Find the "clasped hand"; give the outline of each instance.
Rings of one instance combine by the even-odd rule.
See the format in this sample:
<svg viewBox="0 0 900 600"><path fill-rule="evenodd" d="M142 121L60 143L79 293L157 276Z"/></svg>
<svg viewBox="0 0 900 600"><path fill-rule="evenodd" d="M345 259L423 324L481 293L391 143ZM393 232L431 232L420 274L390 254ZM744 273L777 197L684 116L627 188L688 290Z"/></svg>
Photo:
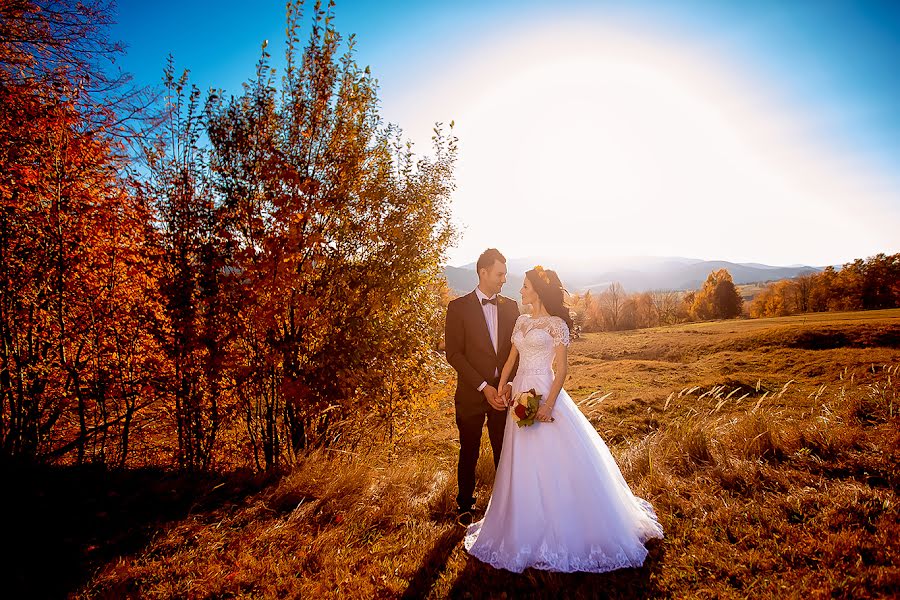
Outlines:
<svg viewBox="0 0 900 600"><path fill-rule="evenodd" d="M498 410L504 410L511 404L512 388L511 384L508 383L503 385L499 391L495 388L489 385L484 388L483 392L489 404L494 408Z"/></svg>

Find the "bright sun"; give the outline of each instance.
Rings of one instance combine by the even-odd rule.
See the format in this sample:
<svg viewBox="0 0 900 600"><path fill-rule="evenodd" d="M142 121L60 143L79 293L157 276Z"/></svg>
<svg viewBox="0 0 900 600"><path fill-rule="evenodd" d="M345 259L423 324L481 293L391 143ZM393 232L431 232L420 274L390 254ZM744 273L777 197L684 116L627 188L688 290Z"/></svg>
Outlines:
<svg viewBox="0 0 900 600"><path fill-rule="evenodd" d="M460 67L429 90L456 119L461 152L454 215L466 228L459 256L473 256L488 245L503 246L508 255L688 255L697 257L768 260L793 254L794 262L827 250L828 235L891 240L889 232L878 233L847 215L850 207L859 215L876 189L807 139L803 121L775 104L762 88L731 75L718 63L642 39L596 30L577 36L550 32L514 38L481 47L459 61ZM792 251L799 238L805 240L807 253ZM559 235L537 235L534 223Z"/></svg>

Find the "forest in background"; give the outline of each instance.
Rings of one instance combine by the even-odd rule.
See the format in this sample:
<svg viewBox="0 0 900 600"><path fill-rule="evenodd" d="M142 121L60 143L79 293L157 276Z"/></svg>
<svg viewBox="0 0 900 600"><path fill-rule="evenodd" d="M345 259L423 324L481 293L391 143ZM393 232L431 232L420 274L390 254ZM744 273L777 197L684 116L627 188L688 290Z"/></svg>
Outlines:
<svg viewBox="0 0 900 600"><path fill-rule="evenodd" d="M839 269L829 266L820 272L768 283L749 297L741 293L741 286L736 286L727 268L711 272L699 290L683 291L665 290L629 293L617 282L598 294L574 294L570 305L575 315L575 323L585 332L630 330L682 323L748 316L752 318L783 316L802 313L884 309L900 307L900 254L887 255L883 253L846 263Z"/></svg>
<svg viewBox="0 0 900 600"><path fill-rule="evenodd" d="M442 330L445 289L438 265L454 234L448 215L457 145L451 129L436 126L431 157L416 157L397 129L379 117L376 79L355 61L353 37L345 39L335 30L333 4L316 3L305 20L301 1L287 3L286 70L276 74L264 44L258 66L236 96L214 89L203 95L169 59L161 91L133 87L127 76L109 74L123 46L107 38L113 7L108 1L14 0L0 2L0 457L9 462L175 467L189 471L247 466L263 470L291 463L313 449L392 437L415 397L420 407L442 356L435 351Z"/></svg>

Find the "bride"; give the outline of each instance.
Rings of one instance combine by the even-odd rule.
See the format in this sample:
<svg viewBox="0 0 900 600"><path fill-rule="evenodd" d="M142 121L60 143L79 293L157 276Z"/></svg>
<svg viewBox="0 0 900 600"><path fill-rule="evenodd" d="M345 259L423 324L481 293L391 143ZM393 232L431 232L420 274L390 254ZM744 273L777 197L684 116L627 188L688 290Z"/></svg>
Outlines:
<svg viewBox="0 0 900 600"><path fill-rule="evenodd" d="M562 387L567 371L567 350L571 321L563 299L564 290L556 273L538 266L527 272L521 292L523 304L530 304L533 312L519 316L512 334L513 348L501 374L499 389L508 399L532 388L543 397L532 426L518 427L510 410L505 425L504 442L491 497L483 519L469 526L463 544L470 554L495 567L521 573L527 567L560 572L605 572L620 568L642 566L648 552L642 543L650 538L662 538L663 530L651 505L632 493L604 442ZM520 363L512 384L506 382L518 356Z"/></svg>

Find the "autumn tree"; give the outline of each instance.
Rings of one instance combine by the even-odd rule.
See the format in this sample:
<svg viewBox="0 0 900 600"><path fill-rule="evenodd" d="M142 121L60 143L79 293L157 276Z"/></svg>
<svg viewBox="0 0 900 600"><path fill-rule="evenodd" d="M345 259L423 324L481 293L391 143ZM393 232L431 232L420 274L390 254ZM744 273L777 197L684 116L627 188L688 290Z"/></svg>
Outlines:
<svg viewBox="0 0 900 600"><path fill-rule="evenodd" d="M614 331L619 329L621 320L622 320L626 302L626 294L624 289L619 282L613 282L602 292L597 297L598 304L606 330Z"/></svg>
<svg viewBox="0 0 900 600"><path fill-rule="evenodd" d="M688 316L686 308L683 312L681 293L676 291L656 291L627 294L619 284L614 284L612 291L608 288L595 297L589 290L582 295L577 294L573 295L571 309L574 313L575 322L586 332L624 330L659 326L687 320ZM689 304L693 302L693 292L691 292Z"/></svg>
<svg viewBox="0 0 900 600"><path fill-rule="evenodd" d="M657 315L658 323L662 325L670 325L678 322L678 308L680 301L680 293L670 290L656 290L649 292L650 298L653 304L655 314Z"/></svg>
<svg viewBox="0 0 900 600"><path fill-rule="evenodd" d="M718 318L733 318L741 315L743 310L743 299L737 290L728 272L724 271L719 278L714 291L714 306Z"/></svg>
<svg viewBox="0 0 900 600"><path fill-rule="evenodd" d="M862 307L866 309L882 309L897 306L898 299L896 295L897 286L900 281L900 254L890 255L880 253L867 259L864 264L861 298Z"/></svg>
<svg viewBox="0 0 900 600"><path fill-rule="evenodd" d="M830 302L830 310L858 310L864 308L863 297L864 293L866 265L864 259L858 258L851 262L845 263L837 273L836 284L832 291Z"/></svg>
<svg viewBox="0 0 900 600"><path fill-rule="evenodd" d="M604 331L605 325L600 304L597 296L588 291L575 305L576 314L583 312L582 322L584 330L589 332L594 331Z"/></svg>
<svg viewBox="0 0 900 600"><path fill-rule="evenodd" d="M693 314L693 307L698 293L697 290L688 290L682 297L677 309L677 317L678 321L684 322L692 320L695 318Z"/></svg>
<svg viewBox="0 0 900 600"><path fill-rule="evenodd" d="M343 40L333 27L332 6L314 5L310 36L301 50L299 3L288 4L287 67L278 85L265 50L255 76L235 98L213 94L205 100L168 66L161 129L143 140L144 168L133 169L121 141L129 135L119 108L97 83L114 84L97 69L97 59L119 47L107 43L101 28L109 17L106 4L59 2L4 2L0 44L0 291L0 446L5 456L113 464L173 461L190 470L215 466L225 434L260 468L274 468L315 447L365 443L376 430L390 439L408 430L394 427L410 415L440 369L439 344L446 293L439 267L453 235L448 213L457 145L451 127L435 126L432 157L418 158L397 129L380 120L375 78L355 62L353 39ZM235 433L239 415L244 435Z"/></svg>
<svg viewBox="0 0 900 600"><path fill-rule="evenodd" d="M365 414L385 414L384 404L410 400L425 382L420 376L436 341L433 328L440 310L440 296L429 292L440 277L440 263L452 235L448 211L456 146L440 127L435 130L433 159L418 159L399 142L399 131L382 123L377 111L377 87L371 72L356 65L352 37L340 55L342 39L334 28L331 8L315 4L312 28L304 49L300 52L300 5L289 3L286 72L278 88L265 49L254 79L245 85L243 95L229 100L214 97L207 106L212 171L221 202L220 220L234 247L234 269L240 279L240 306L231 363L251 452L258 467L273 467L308 449L338 442L349 421L365 419Z"/></svg>
<svg viewBox="0 0 900 600"><path fill-rule="evenodd" d="M634 308L635 314L635 323L638 328L645 328L654 327L659 324L659 317L651 292L642 292L633 295Z"/></svg>
<svg viewBox="0 0 900 600"><path fill-rule="evenodd" d="M139 193L155 210L161 252L159 290L166 314L163 338L169 366L160 375L167 402L173 405L174 428L177 433L176 460L181 467L188 469L208 469L227 407L225 372L225 356L232 333L234 298L229 292L228 253L219 221L219 209L208 169L207 149L201 143L205 125L199 90L194 86L188 87L187 71L177 77L171 56L164 72L165 118L155 135L144 140L143 151L147 174L136 183Z"/></svg>
<svg viewBox="0 0 900 600"><path fill-rule="evenodd" d="M790 314L789 300L786 291L788 287L788 282L780 282L768 286L754 297L750 305L750 316L754 318L773 316L782 316Z"/></svg>
<svg viewBox="0 0 900 600"><path fill-rule="evenodd" d="M784 280L771 283L753 299L751 306L751 316L757 317L770 316L781 316L798 313L811 312L874 309L900 306L900 255L879 254L867 259L858 259L844 264L839 271L830 266L818 273L805 275L789 280Z"/></svg>
<svg viewBox="0 0 900 600"><path fill-rule="evenodd" d="M124 43L109 39L108 30L114 22L115 4L112 0L4 0L0 5L0 82L30 86L46 97L51 97L68 88L67 99L78 111L80 122L79 128L84 133L94 132L127 144L138 141L142 133L152 126L154 115L149 109L155 99L151 88L132 85L132 76L116 68L116 59L124 53Z"/></svg>
<svg viewBox="0 0 900 600"><path fill-rule="evenodd" d="M837 272L833 266L827 266L823 271L815 275L810 293L810 303L809 307L812 312L822 312L831 309L832 298L837 284Z"/></svg>
<svg viewBox="0 0 900 600"><path fill-rule="evenodd" d="M114 63L115 57L123 52L123 45L108 38L107 27L113 23L111 2L92 0L77 2L62 0L4 0L0 5L0 72L17 81L32 83L65 74L82 79L89 78L94 85L109 87L117 82L100 63Z"/></svg>
<svg viewBox="0 0 900 600"><path fill-rule="evenodd" d="M736 290L730 273L724 268L710 273L703 285L694 298L691 310L692 315L699 320L731 318L741 315L743 307L743 300Z"/></svg>
<svg viewBox="0 0 900 600"><path fill-rule="evenodd" d="M577 332L588 331L586 325L586 309L592 302L592 296L589 290L582 295L576 294L572 294L570 301L570 309L573 314L573 325Z"/></svg>
<svg viewBox="0 0 900 600"><path fill-rule="evenodd" d="M795 292L795 304L798 312L808 312L811 310L812 296L815 284L815 278L813 274L805 274L794 279L795 285L794 294Z"/></svg>
<svg viewBox="0 0 900 600"><path fill-rule="evenodd" d="M103 5L62 2L4 2L0 27L0 269L0 442L3 454L29 460L66 459L125 464L131 448L136 413L154 396L146 390L152 387L154 341L143 321L154 313L152 250L148 208L128 193L119 175L125 167L118 115L99 100L115 91L93 87L99 81L112 85L96 63L118 49L108 43L90 15L109 17Z"/></svg>

